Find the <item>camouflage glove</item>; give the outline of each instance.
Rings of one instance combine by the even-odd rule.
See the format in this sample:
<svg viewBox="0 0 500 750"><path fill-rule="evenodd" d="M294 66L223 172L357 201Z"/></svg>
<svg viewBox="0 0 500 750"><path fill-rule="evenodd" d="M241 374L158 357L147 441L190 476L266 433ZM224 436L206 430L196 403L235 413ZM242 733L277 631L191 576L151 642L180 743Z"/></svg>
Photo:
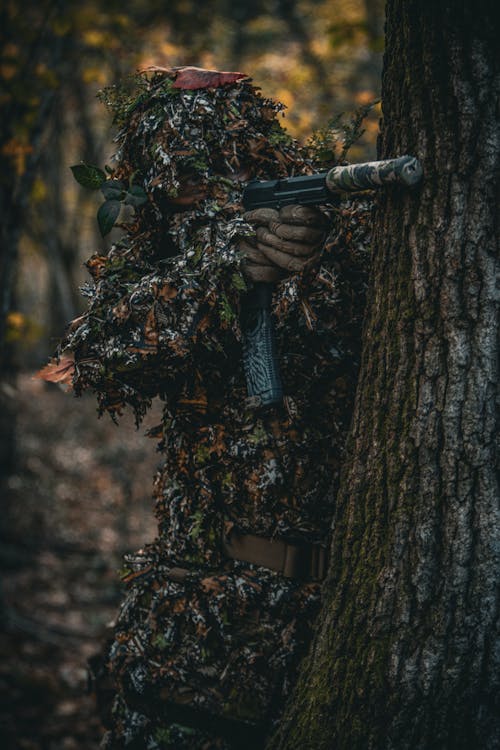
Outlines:
<svg viewBox="0 0 500 750"><path fill-rule="evenodd" d="M244 273L252 281L276 282L284 278L290 273L302 271L315 265L320 258L328 224L327 218L318 209L309 206L291 205L280 209L262 208L247 212L243 217L246 221L256 228L255 238L246 238L240 241L240 248L245 255Z"/></svg>

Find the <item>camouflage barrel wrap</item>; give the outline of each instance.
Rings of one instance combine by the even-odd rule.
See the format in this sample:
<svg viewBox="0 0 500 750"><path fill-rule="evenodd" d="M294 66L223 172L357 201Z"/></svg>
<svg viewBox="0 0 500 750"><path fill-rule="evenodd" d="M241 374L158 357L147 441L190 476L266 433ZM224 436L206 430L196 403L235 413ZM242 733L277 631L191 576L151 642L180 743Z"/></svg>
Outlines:
<svg viewBox="0 0 500 750"><path fill-rule="evenodd" d="M385 185L396 184L406 187L414 187L420 182L422 175L422 168L417 158L407 155L394 159L369 162L344 166L336 166L329 171L326 176L326 185L331 193L347 192L354 192L381 187Z"/></svg>

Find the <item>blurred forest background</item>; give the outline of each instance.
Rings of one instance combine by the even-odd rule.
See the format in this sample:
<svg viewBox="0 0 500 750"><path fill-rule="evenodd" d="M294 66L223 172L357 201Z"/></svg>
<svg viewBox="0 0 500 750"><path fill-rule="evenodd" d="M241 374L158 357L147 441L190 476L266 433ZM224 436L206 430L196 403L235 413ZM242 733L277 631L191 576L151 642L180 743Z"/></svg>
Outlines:
<svg viewBox="0 0 500 750"><path fill-rule="evenodd" d="M122 554L152 539L156 531L149 497L156 460L153 444L125 418L119 429L107 420L98 421L92 397L76 400L57 387L32 378L54 350L65 325L84 309L78 288L88 278L82 263L93 253L108 248L119 229L103 240L96 229L96 195L77 186L68 167L83 160L104 167L114 154L110 116L96 97L98 90L149 64L167 67L188 64L249 73L265 94L286 103L285 127L296 137L305 141L344 112L345 116L379 98L383 47L384 8L382 0L206 0L198 3L186 0L79 1L62 0L19 3L5 1L0 10L1 34L0 207L2 218L2 253L0 259L0 486L2 497L0 540L2 632L0 642L0 740L2 748L66 750L96 748L101 731L91 697L85 695L85 662L97 650L120 599L118 568ZM376 104L365 120L363 137L349 152L351 162L374 158L380 108Z"/></svg>

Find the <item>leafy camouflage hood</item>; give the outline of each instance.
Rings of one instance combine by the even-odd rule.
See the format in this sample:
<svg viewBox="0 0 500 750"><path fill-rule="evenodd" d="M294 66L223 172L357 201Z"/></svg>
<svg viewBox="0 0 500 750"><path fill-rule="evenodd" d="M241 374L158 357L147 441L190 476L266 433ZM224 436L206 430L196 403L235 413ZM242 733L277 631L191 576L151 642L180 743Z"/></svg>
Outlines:
<svg viewBox="0 0 500 750"><path fill-rule="evenodd" d="M135 76L126 84L103 90L101 97L112 111L120 130L115 140L119 146L114 158L117 165L112 178L125 182L131 178L140 183L148 195L150 211L141 212L142 224L172 230L175 240L179 222L172 217L180 210L175 201L187 180L201 188L206 196L195 207L183 212L183 223L190 222L195 214L197 224L204 220L211 221L219 211L241 211L241 196L243 185L251 178L270 179L311 171L311 165L296 142L281 127L278 117L284 106L264 97L243 73L222 73L191 68L165 70L154 68Z"/></svg>
<svg viewBox="0 0 500 750"><path fill-rule="evenodd" d="M106 255L96 254L86 263L94 281L82 289L90 302L88 311L71 325L59 351L74 358L76 365L64 374L78 393L90 387L98 392L101 408L119 411L124 403L132 404L139 415L146 408L152 388L157 389L159 377L170 383L191 383L194 363L199 364L205 378L211 378L209 360L218 373L233 350L240 358L239 299L246 285L242 272L238 238L255 232L242 217L242 188L249 178L270 179L312 171L311 164L301 147L283 130L277 117L284 107L264 98L244 75L185 69L167 71L155 69L128 78L121 85L105 89L100 96L113 113L118 130L115 140L118 147L106 180L98 185L109 203L119 204L112 194L128 185L125 202L134 206L134 214L119 225L124 233ZM189 206L176 203L186 179L203 187L204 197Z"/></svg>

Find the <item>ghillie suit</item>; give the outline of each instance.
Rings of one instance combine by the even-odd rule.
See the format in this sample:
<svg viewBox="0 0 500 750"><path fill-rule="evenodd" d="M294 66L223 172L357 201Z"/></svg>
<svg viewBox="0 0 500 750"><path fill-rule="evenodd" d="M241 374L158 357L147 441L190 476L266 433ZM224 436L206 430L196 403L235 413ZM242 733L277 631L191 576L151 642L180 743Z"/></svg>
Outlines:
<svg viewBox="0 0 500 750"><path fill-rule="evenodd" d="M60 354L74 353L73 386L77 394L88 388L97 393L100 409L116 417L129 404L139 421L157 395L165 402L162 423L152 432L165 459L154 484L159 534L155 541L129 558L124 579L128 588L105 659L106 670L117 692L104 748L258 748L278 717L308 643L318 604L335 494L359 361L359 345L368 256L370 206L346 202L333 211L331 232L319 268L284 280L276 289L274 306L280 362L286 395L284 408L261 414L247 404L238 309L246 287L237 238L253 233L241 214L242 180L276 178L313 171L314 159L282 130L276 115L282 107L262 97L246 78L211 88L176 88L176 72L157 72L136 78L133 90L110 90L105 95L120 127L113 180L140 185L148 196L106 256L93 256L87 264L94 281L86 289L90 309L69 327ZM182 211L171 202L188 175L205 190L204 199Z"/></svg>

